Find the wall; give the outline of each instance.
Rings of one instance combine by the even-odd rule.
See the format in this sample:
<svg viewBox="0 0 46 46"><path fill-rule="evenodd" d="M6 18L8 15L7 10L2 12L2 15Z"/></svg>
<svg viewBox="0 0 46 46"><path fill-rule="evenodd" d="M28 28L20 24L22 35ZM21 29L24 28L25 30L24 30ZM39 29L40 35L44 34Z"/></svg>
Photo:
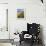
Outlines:
<svg viewBox="0 0 46 46"><path fill-rule="evenodd" d="M19 30L19 32L23 30L24 30L28 29L26 28L27 24L27 22L32 23L34 22L39 23L43 26L43 32L45 44L46 44L46 35L45 37L46 31L46 21L45 10L45 6L46 6L44 2L44 6L40 1L41 0L9 0L9 17L8 15L9 20L8 18L9 22L8 21L9 25L9 32L11 32L10 35L11 36L13 36L13 33L17 30ZM25 19L17 19L16 17L16 13L17 15L16 10L18 8L24 8L25 10ZM0 0L0 4L2 2L8 2L8 0ZM10 37L12 38L14 37ZM45 0L44 1L45 3ZM3 44L3 46L4 46L4 45Z"/></svg>
<svg viewBox="0 0 46 46"><path fill-rule="evenodd" d="M27 30L27 21L28 23L33 23L33 22L40 23L42 25L43 35L44 36L44 40L46 42L46 37L45 34L46 34L46 16L45 16L45 5L41 3L41 1L40 0L9 0L9 31L10 31L10 36L11 36L11 38L15 38L13 36L15 31L16 32L18 30L20 32L24 30ZM25 10L25 19L18 19L16 18L17 12L16 11L17 8L23 8ZM46 44L46 43L45 43Z"/></svg>
<svg viewBox="0 0 46 46"><path fill-rule="evenodd" d="M0 3L8 3L8 0L0 0Z"/></svg>

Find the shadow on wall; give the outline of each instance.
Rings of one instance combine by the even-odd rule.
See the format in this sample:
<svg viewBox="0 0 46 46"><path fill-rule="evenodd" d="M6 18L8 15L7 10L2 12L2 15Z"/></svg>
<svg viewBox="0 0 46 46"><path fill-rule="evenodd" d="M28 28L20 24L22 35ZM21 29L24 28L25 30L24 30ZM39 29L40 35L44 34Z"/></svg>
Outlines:
<svg viewBox="0 0 46 46"><path fill-rule="evenodd" d="M44 43L43 31L43 27L44 26L40 25L40 38L42 41L42 45L45 46Z"/></svg>

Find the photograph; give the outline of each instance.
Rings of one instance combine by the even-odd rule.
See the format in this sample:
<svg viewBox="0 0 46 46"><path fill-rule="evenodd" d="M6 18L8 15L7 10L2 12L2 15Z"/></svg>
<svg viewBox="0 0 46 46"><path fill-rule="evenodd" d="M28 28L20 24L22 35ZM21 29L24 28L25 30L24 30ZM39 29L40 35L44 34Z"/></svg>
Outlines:
<svg viewBox="0 0 46 46"><path fill-rule="evenodd" d="M24 9L17 9L17 18L24 18Z"/></svg>

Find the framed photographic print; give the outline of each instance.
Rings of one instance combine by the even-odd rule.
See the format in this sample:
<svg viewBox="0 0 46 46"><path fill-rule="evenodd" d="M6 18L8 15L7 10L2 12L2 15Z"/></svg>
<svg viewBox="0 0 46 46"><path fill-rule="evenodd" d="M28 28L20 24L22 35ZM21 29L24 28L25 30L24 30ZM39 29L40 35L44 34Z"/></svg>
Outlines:
<svg viewBox="0 0 46 46"><path fill-rule="evenodd" d="M24 18L25 17L24 13L24 9L17 9L17 18Z"/></svg>

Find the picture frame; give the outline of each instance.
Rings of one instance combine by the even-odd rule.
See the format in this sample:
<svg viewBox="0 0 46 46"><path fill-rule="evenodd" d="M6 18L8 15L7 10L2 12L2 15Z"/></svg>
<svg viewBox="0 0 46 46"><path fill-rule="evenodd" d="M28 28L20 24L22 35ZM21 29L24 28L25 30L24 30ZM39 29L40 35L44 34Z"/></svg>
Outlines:
<svg viewBox="0 0 46 46"><path fill-rule="evenodd" d="M25 17L25 9L23 8L18 8L17 11L17 19L24 19Z"/></svg>

